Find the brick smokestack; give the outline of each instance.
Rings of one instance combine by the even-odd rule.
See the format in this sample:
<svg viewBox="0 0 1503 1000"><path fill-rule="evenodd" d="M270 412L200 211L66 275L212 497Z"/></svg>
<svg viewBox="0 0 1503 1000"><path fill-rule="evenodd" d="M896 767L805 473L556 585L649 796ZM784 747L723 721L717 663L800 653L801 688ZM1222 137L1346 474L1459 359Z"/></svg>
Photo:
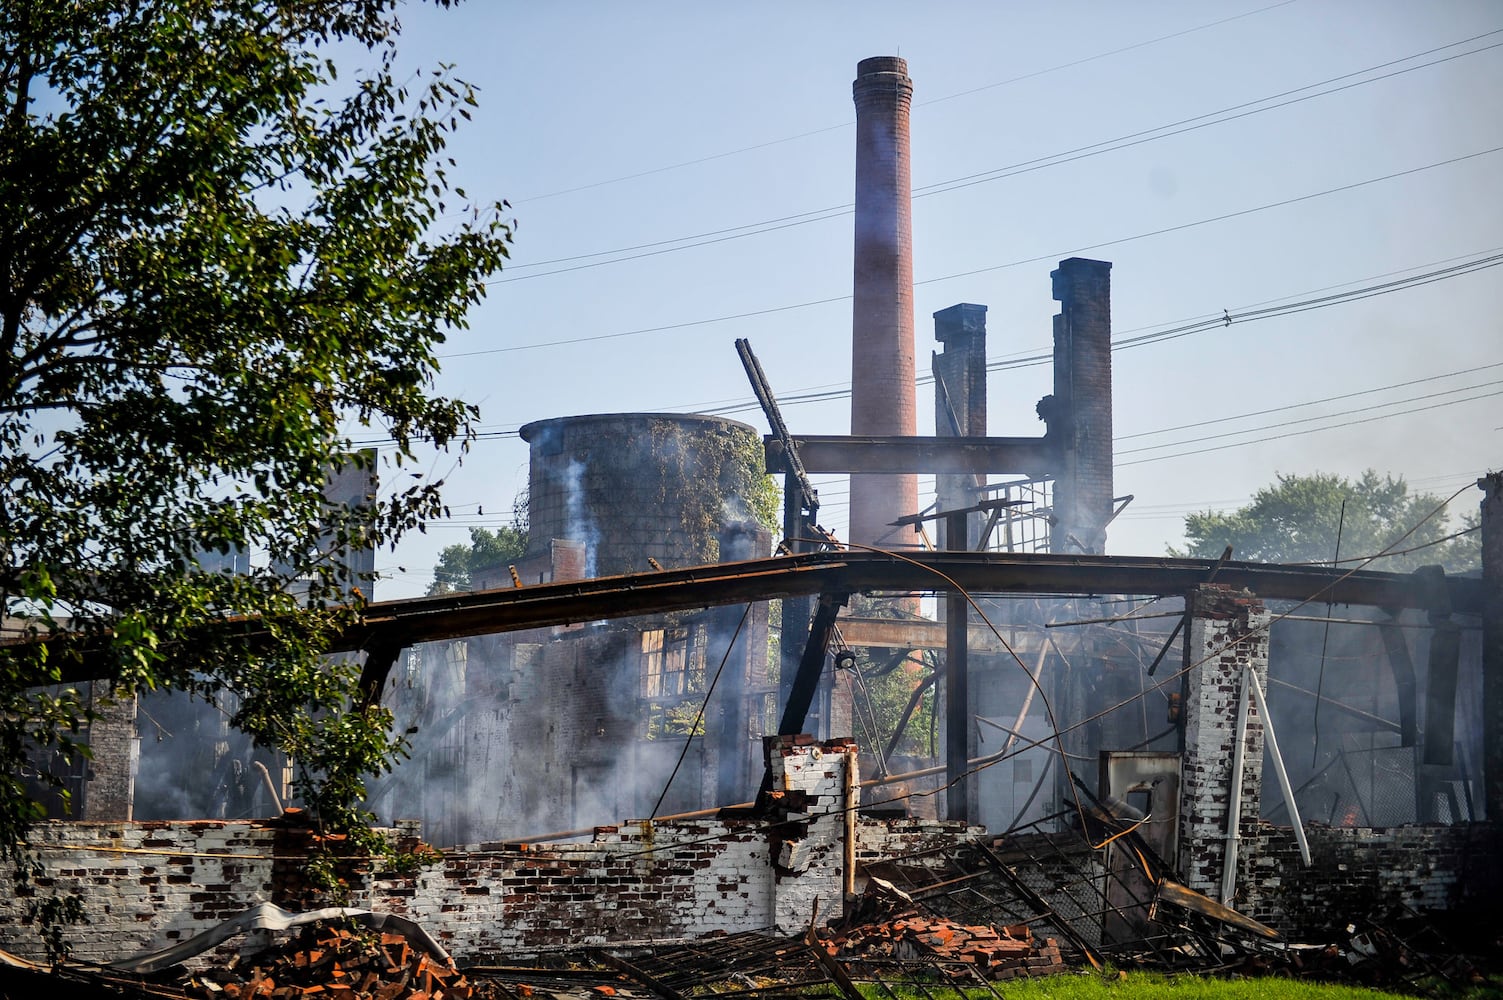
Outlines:
<svg viewBox="0 0 1503 1000"><path fill-rule="evenodd" d="M1060 466L1055 484L1054 513L1050 544L1051 552L1103 554L1113 507L1113 467L1110 278L1111 262L1069 257L1051 274L1054 299L1060 302L1060 313L1054 317L1054 393L1051 405L1040 405L1050 421L1048 433L1060 450Z"/></svg>
<svg viewBox="0 0 1503 1000"><path fill-rule="evenodd" d="M909 118L912 87L903 58L872 57L859 62L852 92L857 111L851 435L856 436L913 436L916 432L915 343L914 335ZM853 542L890 548L915 546L918 538L911 528L897 529L890 526L898 517L918 512L916 475L860 475L851 476L848 538Z"/></svg>

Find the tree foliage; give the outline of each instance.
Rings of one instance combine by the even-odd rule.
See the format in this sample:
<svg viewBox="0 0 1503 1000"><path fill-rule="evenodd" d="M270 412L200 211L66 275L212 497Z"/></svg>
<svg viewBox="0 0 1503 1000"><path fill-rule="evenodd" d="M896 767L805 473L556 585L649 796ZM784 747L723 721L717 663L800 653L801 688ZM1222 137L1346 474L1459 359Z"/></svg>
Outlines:
<svg viewBox="0 0 1503 1000"><path fill-rule="evenodd" d="M515 561L525 553L528 541L526 530L516 526L503 526L494 531L479 527L470 528L470 544L460 543L443 548L434 569L434 581L427 593L434 595L473 589L475 571L506 565Z"/></svg>
<svg viewBox="0 0 1503 1000"><path fill-rule="evenodd" d="M84 0L0 5L0 597L13 631L53 637L49 643L0 647L0 851L13 858L36 809L14 775L22 755L37 748L80 754L75 735L87 719L76 693L58 682L85 648L103 649L118 696L153 687L238 695L234 724L301 761L304 799L330 824L360 827L361 776L386 765L400 749L380 711L348 712L356 667L320 658L355 582L330 550L382 545L439 512L437 484L406 477L368 504L331 508L319 490L330 469L372 461L352 448L352 435L374 431L395 441L387 465L413 460L416 444L463 448L476 413L468 404L434 394L435 349L484 293L483 279L501 266L511 234L500 203L452 219L466 197L446 179L445 143L476 97L447 67L396 80L397 0ZM267 615L277 642L247 646L230 617ZM249 552L256 568L231 576L208 567L204 553ZM339 75L336 54L361 64L353 79Z"/></svg>
<svg viewBox="0 0 1503 1000"><path fill-rule="evenodd" d="M1214 559L1230 544L1237 559L1273 563L1325 563L1335 559L1339 532L1341 558L1364 557L1391 550L1397 554L1374 560L1369 568L1396 572L1407 571L1424 564L1443 564L1450 572L1466 572L1480 565L1480 546L1475 533L1440 542L1455 531L1442 504L1444 498L1426 493L1411 493L1403 479L1367 471L1354 481L1334 474L1278 475L1276 483L1257 492L1250 503L1230 513L1206 511L1185 516L1186 549L1171 554Z"/></svg>

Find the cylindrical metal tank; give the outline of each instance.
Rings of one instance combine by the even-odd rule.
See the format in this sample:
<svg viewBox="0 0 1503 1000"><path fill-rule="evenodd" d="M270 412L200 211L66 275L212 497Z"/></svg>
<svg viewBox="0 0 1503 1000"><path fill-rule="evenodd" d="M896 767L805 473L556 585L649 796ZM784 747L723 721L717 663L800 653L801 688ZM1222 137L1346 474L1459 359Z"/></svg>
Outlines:
<svg viewBox="0 0 1503 1000"><path fill-rule="evenodd" d="M776 511L775 487L763 472L763 444L755 428L736 421L701 415L642 413L620 413L553 418L525 424L518 433L530 446L528 515L530 553L542 552L553 539L566 539L586 545L585 576L605 576L651 570L650 557L666 568L718 561L720 532L727 525Z"/></svg>

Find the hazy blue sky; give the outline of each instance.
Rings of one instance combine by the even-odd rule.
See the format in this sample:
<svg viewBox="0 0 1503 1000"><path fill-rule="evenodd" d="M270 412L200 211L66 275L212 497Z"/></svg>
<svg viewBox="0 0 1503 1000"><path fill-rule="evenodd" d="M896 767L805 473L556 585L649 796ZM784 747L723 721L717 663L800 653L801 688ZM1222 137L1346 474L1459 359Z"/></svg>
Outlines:
<svg viewBox="0 0 1503 1000"><path fill-rule="evenodd" d="M421 594L440 546L465 540L468 525L504 523L526 475L527 449L513 431L534 418L617 411L727 411L765 431L732 344L749 337L796 433L847 433L848 398L794 403L793 396L848 387L854 138L850 85L859 58L902 54L915 84L912 132L918 369L927 372L934 311L961 301L988 305L989 359L999 363L1049 350L1051 267L1073 254L1112 261L1115 341L1199 320L1393 282L1503 255L1503 3L1497 0L1077 3L613 3L472 1L452 11L406 6L403 51L414 67L449 62L480 89L481 109L453 146L459 180L473 198L509 198L518 227L514 261L492 284L488 301L446 348L440 388L480 405L485 434L458 470L450 457L433 462L456 518L380 556L382 598ZM1180 539L1184 512L1237 505L1279 473L1388 471L1444 496L1503 464L1503 268L1485 267L1418 287L1133 346L1115 352L1116 492L1137 497L1107 536L1112 554L1157 554ZM994 370L990 379L991 434L1041 434L1033 404L1052 387L1048 364ZM824 483L825 523L843 534L846 485ZM933 397L919 388L920 433Z"/></svg>

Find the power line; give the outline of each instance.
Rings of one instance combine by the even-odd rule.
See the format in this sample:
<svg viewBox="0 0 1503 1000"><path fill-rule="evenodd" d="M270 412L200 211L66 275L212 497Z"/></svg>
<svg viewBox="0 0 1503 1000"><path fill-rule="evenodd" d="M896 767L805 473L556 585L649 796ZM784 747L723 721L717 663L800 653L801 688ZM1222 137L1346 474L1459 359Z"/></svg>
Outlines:
<svg viewBox="0 0 1503 1000"><path fill-rule="evenodd" d="M916 197L956 190L993 180L1017 175L1155 141L1330 95L1501 47L1503 41L1314 93L1298 97L1293 95L1369 73L1497 34L1503 33L1502 28L1479 35L1274 95L1059 153L922 187L916 190Z"/></svg>
<svg viewBox="0 0 1503 1000"><path fill-rule="evenodd" d="M1300 299L1275 307L1224 313L1221 317L1149 333L1112 344L1112 350L1126 349L1224 326L1229 315L1234 323L1273 318L1283 311L1293 314L1416 287L1503 263L1503 254L1493 254L1464 264L1433 270L1404 279L1367 285L1339 294ZM1119 436L1114 440L1126 440L1262 415L1389 390L1492 369L1503 364L1496 363L1295 404L1189 424ZM784 406L848 397L850 393L848 382L835 387L785 395L779 401ZM1038 354L989 362L986 369L993 371L1029 366L1052 360L1052 354ZM755 403L740 402L716 408L698 408L695 412L724 416L755 408ZM518 430L514 429L477 432L474 440L492 440L518 437ZM390 443L389 438L354 441L353 445L368 446ZM917 378L918 385L933 383L932 373Z"/></svg>
<svg viewBox="0 0 1503 1000"><path fill-rule="evenodd" d="M1115 455L1128 455L1237 436L1264 430L1315 422L1358 413L1369 412L1395 406L1503 385L1503 379L1490 382L1420 395L1407 399L1390 401L1333 413L1300 418L1263 425L1260 427L1190 438L1168 443L1116 451ZM1478 399L1499 394L1495 392L1469 398Z"/></svg>
<svg viewBox="0 0 1503 1000"><path fill-rule="evenodd" d="M1153 462L1202 454L1297 436L1364 424L1393 417L1413 414L1503 395L1503 389L1463 399L1450 401L1387 414L1382 414L1327 426L1290 432L1168 455L1149 457L1121 463L1114 463L1116 469Z"/></svg>
<svg viewBox="0 0 1503 1000"><path fill-rule="evenodd" d="M1503 28L1485 33L1284 92L1073 149L914 188L911 196L916 199L961 189L1156 141L1326 96L1503 46L1503 41L1314 93L1303 93L1501 33ZM697 234L590 253L510 265L508 271L562 264L574 265L537 273L492 279L488 284L502 284L566 273L722 243L850 215L854 208L852 202Z"/></svg>
<svg viewBox="0 0 1503 1000"><path fill-rule="evenodd" d="M1396 280L1366 285L1335 294L1288 301L1280 305L1255 309L1225 310L1222 315L1117 341L1112 344L1112 351L1124 350L1242 323L1271 319L1422 286L1503 264L1503 252ZM1053 359L1052 351L987 362L986 369L990 372L1017 369L1050 363ZM805 393L792 393L780 398L780 404L785 406L846 397L850 394L849 384L840 387ZM755 409L755 403L742 402L707 412L717 415L726 415ZM917 377L918 385L933 383L931 373Z"/></svg>
<svg viewBox="0 0 1503 1000"><path fill-rule="evenodd" d="M1032 79L1187 35L1292 4L1297 0L1283 0L1273 4L1182 30L993 83L920 102L915 106L922 107ZM610 185L713 161L851 127L854 120L840 123L709 155L525 198L512 200L519 202L535 202Z"/></svg>
<svg viewBox="0 0 1503 1000"><path fill-rule="evenodd" d="M1076 255L1158 236L1174 233L1292 205L1463 162L1503 151L1499 146L1307 194L1199 220L1106 241L914 282L915 286L931 284ZM445 354L442 358L464 358L594 342L709 325L791 311L850 300L851 295L838 295L820 299L709 318L584 337ZM1043 356L1023 360L1039 361ZM1022 363L1007 366L1020 367Z"/></svg>
<svg viewBox="0 0 1503 1000"><path fill-rule="evenodd" d="M1225 417L1124 435L1115 436L1113 440L1117 442L1250 418L1256 416L1262 416L1304 407L1354 398L1374 393L1426 383L1503 367L1503 362L1489 364L1456 371L1333 396Z"/></svg>

